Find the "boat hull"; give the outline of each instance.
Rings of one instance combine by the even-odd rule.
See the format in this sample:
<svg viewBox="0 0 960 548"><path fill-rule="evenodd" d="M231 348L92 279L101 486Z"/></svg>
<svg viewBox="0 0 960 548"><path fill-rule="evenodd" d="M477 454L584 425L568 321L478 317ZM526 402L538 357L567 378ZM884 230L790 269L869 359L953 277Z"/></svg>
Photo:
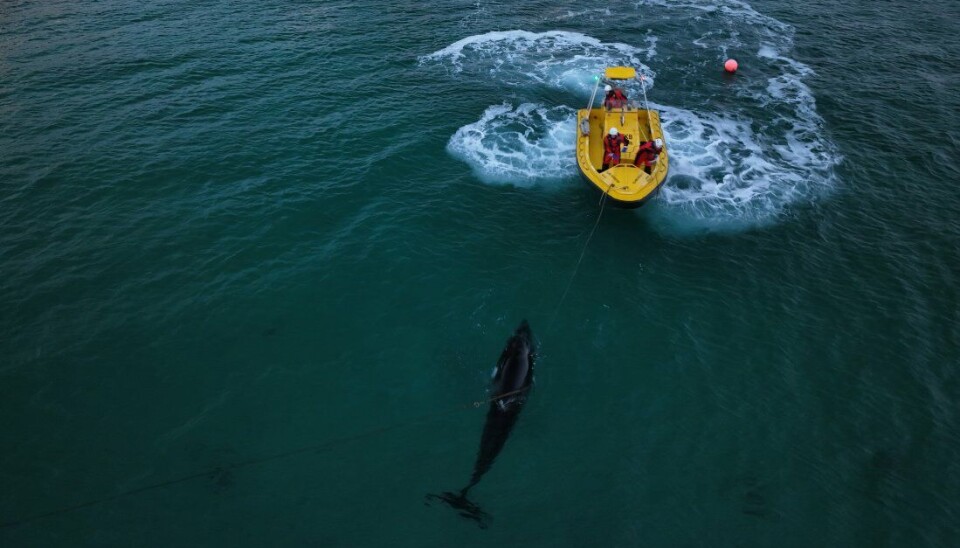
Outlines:
<svg viewBox="0 0 960 548"><path fill-rule="evenodd" d="M603 109L580 109L577 116L577 142L576 151L578 168L583 179L590 185L607 195L607 200L617 207L632 209L640 207L650 201L658 192L666 178L669 167L669 156L665 145L650 173L646 173L642 168L633 164L640 143L664 138L658 112L639 109L622 109L616 112ZM602 137L606 135L611 127L616 127L620 133L628 137L630 141L626 151L622 153L621 163L602 172L603 148Z"/></svg>
<svg viewBox="0 0 960 548"><path fill-rule="evenodd" d="M631 200L624 200L613 197L607 191L602 189L587 175L581 169L580 173L581 179L589 186L600 191L601 193L608 194L605 199L607 203L622 209L637 209L651 201L657 195L662 184L658 185L656 189L646 195L644 198Z"/></svg>

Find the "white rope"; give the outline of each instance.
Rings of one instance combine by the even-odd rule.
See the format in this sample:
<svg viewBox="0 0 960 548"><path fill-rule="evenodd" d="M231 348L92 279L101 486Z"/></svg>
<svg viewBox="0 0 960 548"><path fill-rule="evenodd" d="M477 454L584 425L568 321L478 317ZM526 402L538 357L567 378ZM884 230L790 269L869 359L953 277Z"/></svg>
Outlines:
<svg viewBox="0 0 960 548"><path fill-rule="evenodd" d="M605 204L605 200L609 193L609 191L613 186L611 184L603 194L600 200L600 209L595 223L582 249L581 253L570 278L563 294L555 310L546 332L547 334L551 333L560 310L572 286L574 280L584 257L590 242L598 226L603 214Z"/></svg>

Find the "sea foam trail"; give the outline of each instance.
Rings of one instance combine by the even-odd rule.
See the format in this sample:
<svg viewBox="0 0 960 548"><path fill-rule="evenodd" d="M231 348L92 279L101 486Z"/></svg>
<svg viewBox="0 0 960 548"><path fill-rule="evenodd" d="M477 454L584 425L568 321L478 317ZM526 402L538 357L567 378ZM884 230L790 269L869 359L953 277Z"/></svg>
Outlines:
<svg viewBox="0 0 960 548"><path fill-rule="evenodd" d="M531 103L525 103L516 107L506 104L489 107L478 121L461 127L449 140L448 149L451 153L469 164L479 179L491 184L512 184L518 186L531 186L564 179L575 173L575 161L573 152L575 135L575 110L565 106L552 107Z"/></svg>
<svg viewBox="0 0 960 548"><path fill-rule="evenodd" d="M540 85L570 91L580 96L589 96L593 88L593 77L607 65L628 65L636 67L648 78L648 85L652 85L654 72L640 61L652 56L657 41L647 39L648 46L644 48L621 43L606 43L584 34L559 30L537 33L521 30L490 32L465 38L437 51L419 58L421 65L436 63L447 66L457 75L474 75L512 86Z"/></svg>
<svg viewBox="0 0 960 548"><path fill-rule="evenodd" d="M653 105L661 112L671 165L670 174L657 200L643 214L657 226L671 232L740 230L775 222L790 206L816 199L836 186L834 168L842 159L825 132L813 93L803 80L814 73L811 68L787 55L793 46L793 27L756 12L747 2L724 0L707 5L701 2L645 0L636 5L644 10L661 10L660 16L689 21L689 28L703 28L684 52L689 67L712 65L736 47L743 63L755 70L756 76L739 78L734 86L687 92L677 98L690 105ZM517 30L469 36L420 59L422 64L440 63L457 75L473 74L525 89L538 85L566 90L578 98L589 94L596 71L613 64L637 65L648 76L654 73L639 60L655 57L658 43L670 45L676 40L647 31L643 38L646 47L604 42L584 34L562 31L535 33ZM478 121L459 129L447 145L451 153L469 163L480 179L487 183L529 186L577 177L573 151L575 110L528 103L515 108L507 104L488 108ZM709 110L716 93L736 94L737 101L725 105L723 113ZM755 51L748 59L742 51Z"/></svg>
<svg viewBox="0 0 960 548"><path fill-rule="evenodd" d="M677 106L659 106L671 156L671 174L651 212L656 225L673 231L734 230L773 223L792 205L817 199L836 186L835 166L843 159L824 130L824 123L817 111L814 94L803 80L814 73L810 67L789 57L795 31L791 26L755 11L748 3L737 0L720 0L708 4L690 1L643 0L637 4L642 9L664 9L674 18L691 20L691 27L705 29L692 44L703 51L711 63L720 63L731 51L740 50L740 61L758 76L738 78L733 89L741 100L723 113L708 112L697 106L688 109ZM765 120L757 120L752 116L761 111ZM755 57L747 57L742 51L755 51Z"/></svg>
<svg viewBox="0 0 960 548"><path fill-rule="evenodd" d="M670 175L654 205L652 217L676 230L735 230L753 226L761 226L775 220L786 206L805 200L818 193L818 186L831 179L836 157L817 139L790 137L771 139L767 134L755 131L751 120L658 105L661 112L670 154Z"/></svg>

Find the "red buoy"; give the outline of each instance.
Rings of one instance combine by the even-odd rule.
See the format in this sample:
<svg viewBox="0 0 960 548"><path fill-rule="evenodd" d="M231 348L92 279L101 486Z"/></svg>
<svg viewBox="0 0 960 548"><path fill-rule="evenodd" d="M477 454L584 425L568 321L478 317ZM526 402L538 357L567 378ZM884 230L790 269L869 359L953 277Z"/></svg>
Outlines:
<svg viewBox="0 0 960 548"><path fill-rule="evenodd" d="M738 68L738 64L736 60L732 59L728 59L724 65L725 70L729 73L735 73Z"/></svg>

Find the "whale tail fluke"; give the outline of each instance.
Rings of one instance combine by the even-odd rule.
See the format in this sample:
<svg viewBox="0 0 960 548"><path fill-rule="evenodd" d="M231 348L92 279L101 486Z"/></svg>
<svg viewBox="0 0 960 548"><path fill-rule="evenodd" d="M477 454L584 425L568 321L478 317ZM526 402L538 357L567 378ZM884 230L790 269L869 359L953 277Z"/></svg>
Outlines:
<svg viewBox="0 0 960 548"><path fill-rule="evenodd" d="M463 517L475 521L481 529L486 529L493 518L481 509L477 504L467 499L467 488L458 493L450 492L444 492L440 494L429 494L425 496L428 506L432 500L440 500L446 503L457 511Z"/></svg>

